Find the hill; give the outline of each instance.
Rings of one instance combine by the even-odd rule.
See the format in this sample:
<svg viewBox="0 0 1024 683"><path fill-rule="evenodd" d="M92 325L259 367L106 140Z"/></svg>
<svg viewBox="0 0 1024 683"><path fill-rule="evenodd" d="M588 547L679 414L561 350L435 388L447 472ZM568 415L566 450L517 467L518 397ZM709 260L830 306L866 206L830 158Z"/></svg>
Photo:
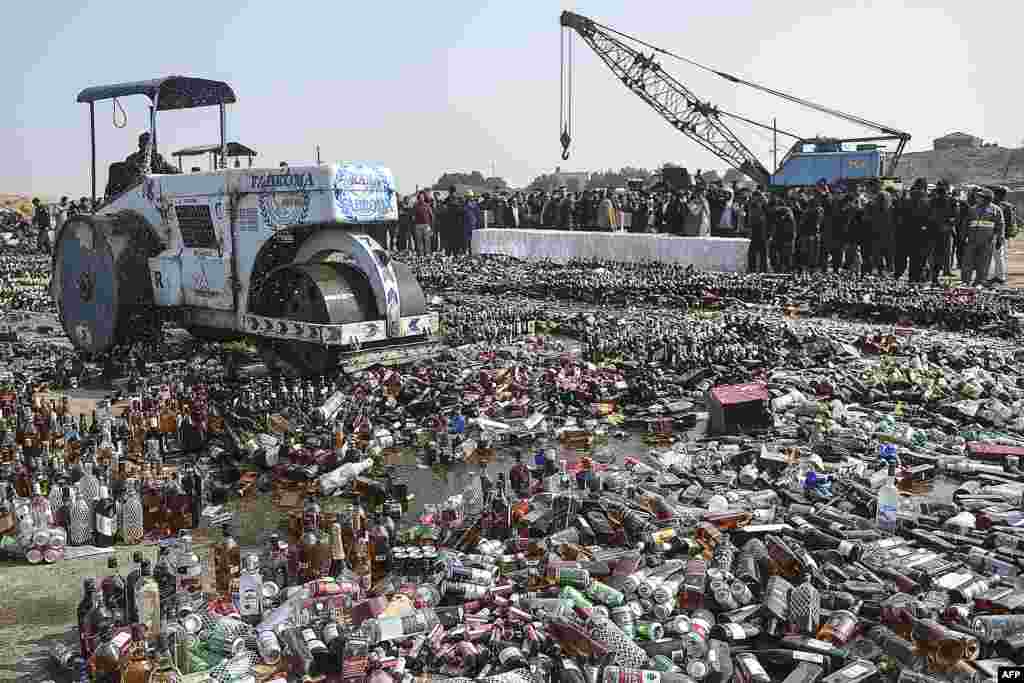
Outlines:
<svg viewBox="0 0 1024 683"><path fill-rule="evenodd" d="M896 173L906 182L912 182L915 178L926 177L930 183L942 178L954 183L1001 184L1011 186L1024 184L1024 148L982 147L904 153Z"/></svg>

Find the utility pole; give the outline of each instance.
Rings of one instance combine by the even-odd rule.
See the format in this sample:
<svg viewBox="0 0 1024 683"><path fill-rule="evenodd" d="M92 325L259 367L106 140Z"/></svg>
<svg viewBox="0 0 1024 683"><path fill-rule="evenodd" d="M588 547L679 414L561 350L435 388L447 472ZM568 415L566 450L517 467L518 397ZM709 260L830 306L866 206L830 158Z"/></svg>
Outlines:
<svg viewBox="0 0 1024 683"><path fill-rule="evenodd" d="M316 155L317 165L320 165L321 163L320 147L318 144L316 147Z"/></svg>
<svg viewBox="0 0 1024 683"><path fill-rule="evenodd" d="M777 144L777 119L773 117L773 173L777 171L778 167L777 154L778 149Z"/></svg>

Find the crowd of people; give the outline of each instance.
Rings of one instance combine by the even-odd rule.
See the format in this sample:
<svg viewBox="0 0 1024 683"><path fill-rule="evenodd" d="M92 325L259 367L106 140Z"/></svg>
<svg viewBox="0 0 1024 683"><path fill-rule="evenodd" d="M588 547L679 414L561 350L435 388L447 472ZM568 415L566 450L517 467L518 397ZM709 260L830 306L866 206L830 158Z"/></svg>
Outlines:
<svg viewBox="0 0 1024 683"><path fill-rule="evenodd" d="M775 192L700 181L689 189L632 190L541 191L485 194L478 198L474 193L422 191L403 200L398 238L401 246L423 252L438 248L454 253L470 250L473 230L484 227L483 215L488 215L487 227L612 231L690 236L739 236L751 239L747 266L751 272L848 271L858 275L885 274L918 282L950 275L957 266L965 283L976 285L1003 284L1007 277L1007 241L1017 235L1018 221L1014 205L1007 201L1007 187L956 186L941 180L933 185L919 178L906 190L874 180L861 184L831 186L823 179L814 187Z"/></svg>

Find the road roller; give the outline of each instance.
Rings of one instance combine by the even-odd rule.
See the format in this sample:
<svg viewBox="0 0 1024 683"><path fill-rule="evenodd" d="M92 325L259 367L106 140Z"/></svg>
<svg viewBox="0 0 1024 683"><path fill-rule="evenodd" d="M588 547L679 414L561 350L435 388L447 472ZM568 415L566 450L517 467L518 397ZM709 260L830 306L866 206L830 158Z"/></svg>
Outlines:
<svg viewBox="0 0 1024 683"><path fill-rule="evenodd" d="M414 361L441 353L438 314L429 312L423 291L407 266L394 260L373 235L398 221L394 176L387 167L373 162L314 163L270 168L227 168L226 110L237 98L228 83L199 78L172 76L158 79L86 88L76 100L88 105L92 156L92 192L96 211L71 217L57 234L53 252L51 291L64 329L76 349L87 354L107 354L135 341L151 323L173 320L201 338L224 339L244 337L254 339L269 364L287 374L305 376ZM213 171L182 174L152 172L174 170L156 163L157 119L164 112L201 107L219 107L221 153ZM102 203L96 204L96 103L136 95L150 98L149 119L140 141L141 163L111 163Z"/></svg>

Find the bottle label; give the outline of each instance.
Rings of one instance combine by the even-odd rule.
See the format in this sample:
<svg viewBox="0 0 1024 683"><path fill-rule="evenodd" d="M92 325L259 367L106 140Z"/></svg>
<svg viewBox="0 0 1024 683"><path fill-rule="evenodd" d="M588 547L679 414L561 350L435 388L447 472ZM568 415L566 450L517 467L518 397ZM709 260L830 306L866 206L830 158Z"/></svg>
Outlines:
<svg viewBox="0 0 1024 683"><path fill-rule="evenodd" d="M753 656L750 656L745 659L746 668L750 674L750 678L766 678L768 677L767 673L757 659Z"/></svg>
<svg viewBox="0 0 1024 683"><path fill-rule="evenodd" d="M884 504L880 503L878 507L877 522L880 528L890 530L896 527L898 519L898 513L896 504Z"/></svg>
<svg viewBox="0 0 1024 683"><path fill-rule="evenodd" d="M115 535L117 527L113 519L102 515L96 515L96 529L99 534L111 537Z"/></svg>
<svg viewBox="0 0 1024 683"><path fill-rule="evenodd" d="M810 662L818 664L824 664L824 658L822 655L795 650L792 657L796 660Z"/></svg>
<svg viewBox="0 0 1024 683"><path fill-rule="evenodd" d="M115 650L120 651L132 638L130 632L123 632L116 635L112 638L111 642Z"/></svg>
<svg viewBox="0 0 1024 683"><path fill-rule="evenodd" d="M746 632L739 624L731 623L722 624L723 631L729 635L732 638L736 640L742 640L746 638Z"/></svg>
<svg viewBox="0 0 1024 683"><path fill-rule="evenodd" d="M807 639L805 644L809 647L822 651L828 651L832 648L831 644L817 639L811 638Z"/></svg>

